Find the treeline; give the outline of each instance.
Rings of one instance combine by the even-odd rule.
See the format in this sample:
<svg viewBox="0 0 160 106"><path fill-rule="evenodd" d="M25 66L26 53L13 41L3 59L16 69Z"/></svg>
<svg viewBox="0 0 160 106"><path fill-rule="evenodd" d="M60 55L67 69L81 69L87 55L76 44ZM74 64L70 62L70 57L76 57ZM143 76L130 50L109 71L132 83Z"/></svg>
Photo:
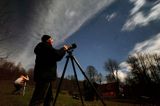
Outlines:
<svg viewBox="0 0 160 106"><path fill-rule="evenodd" d="M21 63L17 64L17 65L13 62L8 61L6 58L0 58L0 80L14 80L20 76L22 74L26 74L26 70L22 67Z"/></svg>
<svg viewBox="0 0 160 106"><path fill-rule="evenodd" d="M129 56L126 62L127 62L128 66L130 69L128 75L126 79L126 86L124 90L125 91L125 95L129 97L148 97L153 99L157 99L160 98L160 55L156 54L150 54L138 53L132 56Z"/></svg>
<svg viewBox="0 0 160 106"><path fill-rule="evenodd" d="M105 69L107 73L108 73L106 77L108 82L116 82L117 84L117 88L118 88L116 92L120 95L121 98L122 95L126 98L143 98L155 100L159 100L160 98L160 55L156 54L142 53L139 53L129 56L125 62L126 62L127 66L125 71L127 72L127 77L126 77L124 82L121 82L120 76L118 73L121 69L117 61L111 59L107 59L109 60L105 62ZM122 89L119 89L120 88Z"/></svg>
<svg viewBox="0 0 160 106"><path fill-rule="evenodd" d="M151 54L137 53L137 54L127 57L129 58L125 61L128 65L127 76L124 82L121 82L121 80L118 73L119 73L120 68L118 62L117 62L114 60L110 59L104 63L106 74L106 76L99 73L100 72L93 67L95 66L88 66L85 71L85 72L87 76L91 82L96 82L100 85L103 80L104 82L103 76L105 76L107 82L111 83L113 82L117 84L116 94L122 96L122 95L127 98L133 98L146 97L154 99L159 99L160 97L160 55L156 54ZM0 80L2 80L7 79L12 80L16 79L20 75L27 72L30 78L30 81L28 82L33 82L33 69L25 70L20 63L17 65L15 65L15 63L7 61L8 60L4 58L0 58ZM73 81L75 80L74 75L70 75L65 78ZM73 83L73 86L77 84Z"/></svg>

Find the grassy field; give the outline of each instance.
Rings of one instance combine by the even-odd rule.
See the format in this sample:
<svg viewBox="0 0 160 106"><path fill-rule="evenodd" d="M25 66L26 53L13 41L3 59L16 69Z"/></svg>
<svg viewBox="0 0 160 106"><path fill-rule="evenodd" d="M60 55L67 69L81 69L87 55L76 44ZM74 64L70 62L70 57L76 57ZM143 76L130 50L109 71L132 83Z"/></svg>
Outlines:
<svg viewBox="0 0 160 106"><path fill-rule="evenodd" d="M26 92L24 96L20 95L12 95L11 93L14 89L13 82L11 81L0 81L0 106L28 106L28 104L31 98L32 94L34 88L30 86L27 86L26 88ZM80 100L76 100L71 97L67 92L63 91L61 91L61 94L60 92L56 102L56 106L82 106L82 104ZM107 100L109 99L105 100L106 106L153 106L149 104L142 104L138 103L135 101L130 102L126 101L119 100L119 101L113 99ZM103 106L103 104L99 101L88 102L84 101L85 106Z"/></svg>

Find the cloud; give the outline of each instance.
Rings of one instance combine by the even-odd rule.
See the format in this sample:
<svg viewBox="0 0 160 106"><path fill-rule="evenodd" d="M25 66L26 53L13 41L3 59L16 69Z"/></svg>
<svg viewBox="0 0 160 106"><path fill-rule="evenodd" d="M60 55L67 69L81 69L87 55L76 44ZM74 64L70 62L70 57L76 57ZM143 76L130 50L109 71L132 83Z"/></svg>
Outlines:
<svg viewBox="0 0 160 106"><path fill-rule="evenodd" d="M146 0L130 0L130 2L134 3L134 8L131 10L130 15L132 15L139 11L141 7L143 7L144 4L145 6Z"/></svg>
<svg viewBox="0 0 160 106"><path fill-rule="evenodd" d="M77 0L79 1L71 0L39 0L38 2L35 0L31 0L33 1L18 1L11 4L12 8L10 7L9 6L10 10L15 10L16 12L11 13L15 18L16 16L16 21L12 21L12 25L14 25L12 28L13 32L11 36L15 36L14 37L3 42L2 41L0 47L7 48L4 52L6 53L10 51L12 51L12 56L9 58L17 63L21 62L24 67L27 68L33 64L34 64L34 58L33 50L36 44L40 41L40 37L44 34L48 34L54 37L56 45L60 44L61 43L79 29L85 22L91 18L97 13L110 4L116 0Z"/></svg>
<svg viewBox="0 0 160 106"><path fill-rule="evenodd" d="M131 68L127 62L121 62L119 65L121 71L124 72L128 72L132 69Z"/></svg>
<svg viewBox="0 0 160 106"><path fill-rule="evenodd" d="M102 1L96 0L82 0L78 1L72 0L63 0L59 1L53 0L53 2L49 2L48 4L44 5L44 3L42 2L36 5L34 9L33 16L32 14L33 20L35 17L39 17L38 19L34 20L31 24L32 28L31 31L33 36L40 37L36 35L38 35L47 34L51 34L55 39L55 41L56 45L57 45L64 41L80 28L83 24L93 16L100 11L105 7L111 4L115 0L100 0ZM34 43L39 41L38 40L34 40L31 38L29 42L30 42L29 48L30 47L32 47L30 45L36 44ZM44 11L44 7L49 7L45 10ZM26 48L27 50L29 49L27 48Z"/></svg>
<svg viewBox="0 0 160 106"><path fill-rule="evenodd" d="M123 71L118 71L118 78L123 82L124 82L126 77L127 77L127 73L121 72Z"/></svg>
<svg viewBox="0 0 160 106"><path fill-rule="evenodd" d="M124 82L126 77L127 77L128 73L129 72L130 72L132 68L130 66L127 62L123 61L125 62L121 62L119 65L120 69L118 71L118 76L122 82Z"/></svg>
<svg viewBox="0 0 160 106"><path fill-rule="evenodd" d="M151 53L149 54L156 53L160 53L160 33L158 33L158 34L147 40L136 44L134 48L132 48L134 49L130 51L129 55L133 55L137 53ZM120 62L122 63L118 66L120 66L120 71L119 69L120 75L119 73L120 78L122 77L123 82L126 76L127 76L127 72L130 72L131 68L132 69L129 64L126 63L128 62Z"/></svg>
<svg viewBox="0 0 160 106"><path fill-rule="evenodd" d="M107 15L105 19L109 22L110 21L116 17L117 15L118 14L114 12L114 13Z"/></svg>
<svg viewBox="0 0 160 106"><path fill-rule="evenodd" d="M53 35L56 39L56 44L63 42L62 38L65 38L62 36L66 36L67 39L70 36L82 26L86 20L90 19L91 17L105 7L113 2L115 0L100 0L102 1L96 0L82 0L78 1L70 0L66 1L66 0L57 1L53 0L53 2L49 2L45 4L44 2L41 2L34 7L35 11L34 11L32 16L33 18L38 17L37 19L32 22L32 31L34 34L35 35L38 33L42 34L45 33L53 34ZM45 11L45 8L44 7L48 7ZM45 6L42 6L43 5Z"/></svg>
<svg viewBox="0 0 160 106"><path fill-rule="evenodd" d="M152 3L148 2L145 0L130 0L133 4L134 2L134 8L130 11L130 15L128 20L125 23L122 28L122 31L129 31L133 30L137 27L141 27L146 26L150 24L150 22L157 20L160 20L160 2ZM145 11L145 8L149 8L149 13L148 11L146 15Z"/></svg>
<svg viewBox="0 0 160 106"><path fill-rule="evenodd" d="M160 53L160 33L158 33L158 34L148 40L147 40L143 42L137 43L133 49L130 53L131 54L142 52L142 53L146 52L147 53Z"/></svg>

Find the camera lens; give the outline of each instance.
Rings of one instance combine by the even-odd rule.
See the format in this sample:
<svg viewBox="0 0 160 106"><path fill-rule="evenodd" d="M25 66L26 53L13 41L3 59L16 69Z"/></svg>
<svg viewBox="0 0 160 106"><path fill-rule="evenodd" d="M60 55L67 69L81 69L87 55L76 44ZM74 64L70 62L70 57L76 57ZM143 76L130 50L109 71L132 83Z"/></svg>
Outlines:
<svg viewBox="0 0 160 106"><path fill-rule="evenodd" d="M71 46L72 49L75 49L77 46L74 42Z"/></svg>
<svg viewBox="0 0 160 106"><path fill-rule="evenodd" d="M71 45L68 49L69 50L70 50L74 49L78 46L74 43L72 44Z"/></svg>

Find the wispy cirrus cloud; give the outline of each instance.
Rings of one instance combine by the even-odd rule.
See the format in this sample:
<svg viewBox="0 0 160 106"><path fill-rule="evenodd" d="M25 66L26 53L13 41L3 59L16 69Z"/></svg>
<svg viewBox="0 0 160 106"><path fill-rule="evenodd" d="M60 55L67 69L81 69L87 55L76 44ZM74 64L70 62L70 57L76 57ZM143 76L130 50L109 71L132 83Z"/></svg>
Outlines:
<svg viewBox="0 0 160 106"><path fill-rule="evenodd" d="M47 33L52 34L56 39L56 43L64 42L63 41L64 35L66 39L67 38L70 36L81 27L84 23L86 21L92 17L95 14L105 7L111 4L115 0L100 0L102 1L96 0L83 0L79 1L69 0L68 1L64 0L59 1L53 0L52 2L48 2L48 3L41 2L34 7L34 11L35 10L32 15L33 18L38 17L37 19L32 22L33 27L32 30L33 34L36 35L38 34L36 33L42 33L40 34ZM47 8L45 10L45 7L49 7ZM43 5L45 6L42 6ZM41 10L43 11L40 11Z"/></svg>
<svg viewBox="0 0 160 106"><path fill-rule="evenodd" d="M57 45L62 42L69 37L81 27L85 22L91 18L97 13L107 6L108 6L113 2L116 0L77 0L79 1L71 0L38 0L40 1L34 0L31 1L25 0L22 1L15 1L11 3L7 9L11 10L15 10L14 11L13 13L9 13L9 15L16 17L14 22L12 21L12 26L14 27L10 28L13 30L14 34L12 32L12 38L8 39L1 43L0 47L3 47L3 52L6 53L11 51L10 59L16 62L17 63L21 62L24 66L25 67L31 66L32 65L34 61L34 57L33 50L35 46L40 40L41 36L44 34L48 34L54 37L56 45ZM11 23L8 22L8 27L11 26ZM1 34L0 37L1 39Z"/></svg>
<svg viewBox="0 0 160 106"><path fill-rule="evenodd" d="M130 12L130 14L129 18L125 23L122 28L122 31L131 31L138 27L141 27L146 26L150 24L150 22L157 20L160 20L160 1L158 0L157 0L150 2L147 0L130 0L131 4L132 2L134 6L133 8ZM145 14L145 9L149 9L150 10L146 13Z"/></svg>
<svg viewBox="0 0 160 106"><path fill-rule="evenodd" d="M136 44L132 51L129 53L132 54L141 52L145 53L143 52L150 53L160 53L160 33L158 33L158 34L151 38L147 40Z"/></svg>
<svg viewBox="0 0 160 106"><path fill-rule="evenodd" d="M117 14L118 13L114 12L111 14L106 15L106 18L105 18L108 22L115 18L117 15Z"/></svg>

